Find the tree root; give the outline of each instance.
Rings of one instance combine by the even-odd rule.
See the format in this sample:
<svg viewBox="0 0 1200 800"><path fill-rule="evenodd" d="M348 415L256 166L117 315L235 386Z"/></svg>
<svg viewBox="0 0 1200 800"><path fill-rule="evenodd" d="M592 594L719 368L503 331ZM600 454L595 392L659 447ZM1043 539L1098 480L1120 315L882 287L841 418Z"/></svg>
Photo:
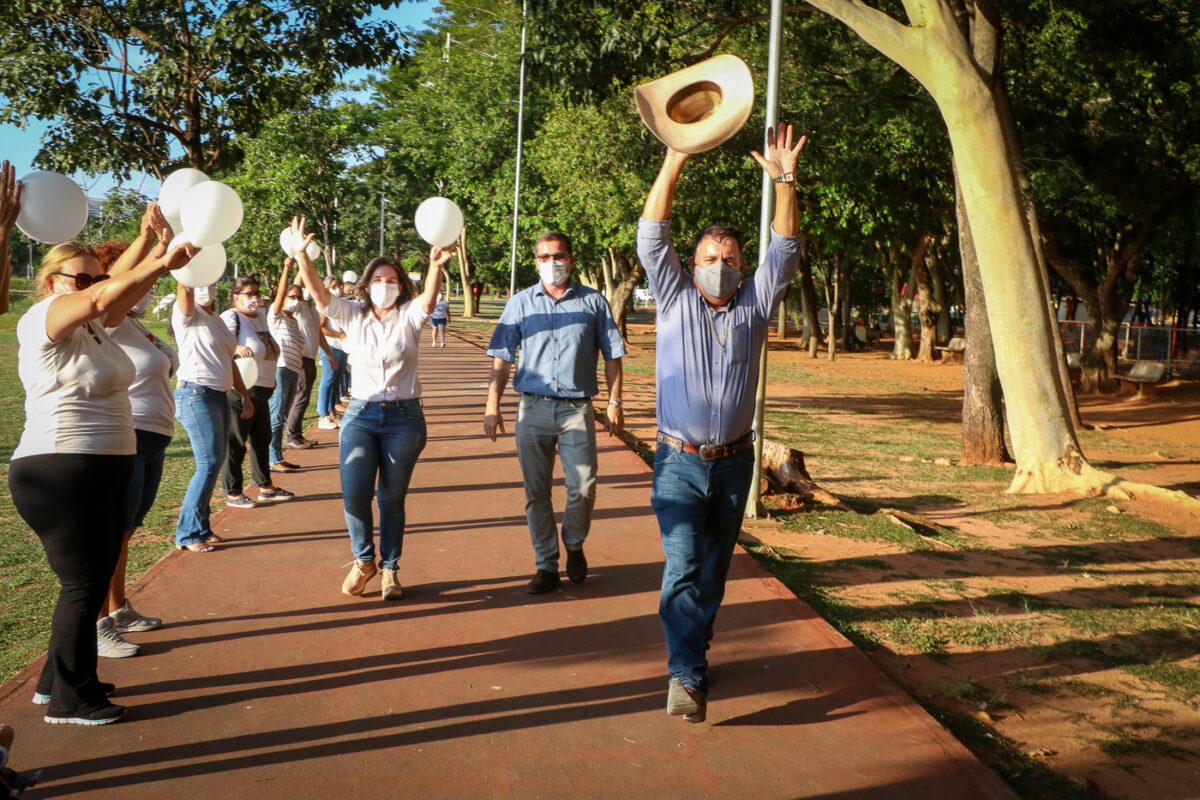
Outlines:
<svg viewBox="0 0 1200 800"><path fill-rule="evenodd" d="M1019 466L1007 491L1011 494L1025 494L1070 492L1089 497L1106 497L1125 500L1149 499L1170 502L1192 511L1200 512L1200 499L1193 497L1182 491L1126 480L1114 474L1093 468L1075 451L1054 462L1046 462L1033 468Z"/></svg>
<svg viewBox="0 0 1200 800"><path fill-rule="evenodd" d="M855 510L844 504L840 499L817 484L808 473L805 465L803 452L774 441L764 439L762 453L763 477L773 491L793 493L805 500L846 511Z"/></svg>

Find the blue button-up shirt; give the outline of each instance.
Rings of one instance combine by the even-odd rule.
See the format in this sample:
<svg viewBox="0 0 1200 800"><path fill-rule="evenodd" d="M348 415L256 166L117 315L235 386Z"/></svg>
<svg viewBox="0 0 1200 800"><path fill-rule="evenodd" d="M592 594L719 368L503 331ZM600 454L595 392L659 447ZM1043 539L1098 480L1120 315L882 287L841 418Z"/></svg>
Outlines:
<svg viewBox="0 0 1200 800"><path fill-rule="evenodd" d="M669 222L643 219L639 221L637 251L649 279L657 307L656 358L658 427L665 433L695 445L731 443L747 434L752 428L761 349L766 336L770 312L798 269L800 237L779 236L772 230L766 257L751 279L744 281L725 307L714 310L702 296L691 275L684 272L668 233Z"/></svg>
<svg viewBox="0 0 1200 800"><path fill-rule="evenodd" d="M516 294L509 300L489 342L488 355L510 362L517 361L518 347L521 354L512 386L518 392L552 397L589 398L599 393L596 371L598 354L602 352L606 360L622 357L626 350L607 301L602 293L575 282L570 283L566 293L559 301L548 295L540 282Z"/></svg>

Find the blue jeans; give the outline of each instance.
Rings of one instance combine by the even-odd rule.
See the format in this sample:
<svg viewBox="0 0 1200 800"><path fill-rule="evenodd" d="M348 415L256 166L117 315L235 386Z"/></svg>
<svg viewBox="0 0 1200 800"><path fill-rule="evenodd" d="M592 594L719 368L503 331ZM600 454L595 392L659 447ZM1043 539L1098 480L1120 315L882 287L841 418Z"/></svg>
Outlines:
<svg viewBox="0 0 1200 800"><path fill-rule="evenodd" d="M282 442L284 425L296 391L299 375L298 373L283 367L278 367L276 375L276 386L271 396L269 405L270 415L270 427L271 435L269 449L269 460L272 465L283 461Z"/></svg>
<svg viewBox="0 0 1200 800"><path fill-rule="evenodd" d="M133 464L133 471L126 498L124 531L131 531L141 527L148 512L154 503L161 480L165 459L165 452L173 437L150 431L136 429L136 453Z"/></svg>
<svg viewBox="0 0 1200 800"><path fill-rule="evenodd" d="M323 350L319 351L321 367L321 376L318 388L317 410L319 417L325 417L329 415L340 396L337 392L340 385L341 377L346 368L346 360L343 350L333 350L334 356L338 361L338 366L335 370L328 357Z"/></svg>
<svg viewBox="0 0 1200 800"><path fill-rule="evenodd" d="M210 499L225 460L230 436L230 413L226 393L187 381L180 381L175 391L176 417L187 431L196 463L196 471L188 485L177 522L176 543L180 545L199 543L212 532L210 525Z"/></svg>
<svg viewBox="0 0 1200 800"><path fill-rule="evenodd" d="M426 424L419 399L384 402L369 402L353 398L342 418L339 434L340 452L340 473L345 515L354 557L360 561L374 561L372 497L376 497L379 510L380 568L396 569L401 555L405 522L405 498L415 463L427 440Z"/></svg>
<svg viewBox="0 0 1200 800"><path fill-rule="evenodd" d="M678 678L684 686L707 696L708 686L706 651L712 638L714 621L722 600L733 550L741 527L753 473L753 449L706 463L698 455L682 452L660 442L656 450L651 502L658 520L665 559L659 611L668 648L668 670L672 678Z"/></svg>

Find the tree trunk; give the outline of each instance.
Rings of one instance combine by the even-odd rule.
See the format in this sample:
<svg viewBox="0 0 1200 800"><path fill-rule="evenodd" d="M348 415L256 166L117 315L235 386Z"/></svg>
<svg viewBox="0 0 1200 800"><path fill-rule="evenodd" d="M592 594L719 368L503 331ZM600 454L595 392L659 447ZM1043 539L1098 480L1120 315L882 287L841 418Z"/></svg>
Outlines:
<svg viewBox="0 0 1200 800"><path fill-rule="evenodd" d="M617 255L615 249L611 246L607 249L608 255L608 259L601 258L601 267L605 297L609 300L610 305L614 305L614 294L619 278Z"/></svg>
<svg viewBox="0 0 1200 800"><path fill-rule="evenodd" d="M939 310L933 292L931 274L928 265L930 243L932 238L931 234L925 234L917 248L910 255L912 266L912 273L916 281L919 300L919 320L921 331L919 350L916 360L925 363L932 363L936 357L934 347L937 337L937 318Z"/></svg>
<svg viewBox="0 0 1200 800"><path fill-rule="evenodd" d="M939 309L936 328L937 344L942 345L946 344L952 336L947 289L948 277L950 270L946 257L946 250L939 241L933 251L934 256L929 263L933 288L933 295Z"/></svg>
<svg viewBox="0 0 1200 800"><path fill-rule="evenodd" d="M1012 460L1005 445L1001 387L997 371L990 328L969 221L960 197L956 203L963 274L964 296L964 324L967 347L964 353L964 395L963 399L961 463L965 465L1001 465Z"/></svg>
<svg viewBox="0 0 1200 800"><path fill-rule="evenodd" d="M840 284L842 288L841 313L843 332L844 349L848 352L857 349L857 340L855 332L855 322L852 315L852 294L853 286L851 276L851 268L848 262L844 259L840 263Z"/></svg>
<svg viewBox="0 0 1200 800"><path fill-rule="evenodd" d="M816 294L807 240L801 246L799 266L800 287L804 328L809 356L816 359L820 343L820 329L818 311L819 307Z"/></svg>
<svg viewBox="0 0 1200 800"><path fill-rule="evenodd" d="M893 350L889 357L895 360L909 360L913 358L911 324L911 316L912 298L901 278L899 252L893 252L890 260L892 273L891 278L891 325L894 335L894 343ZM909 286L913 283L910 275Z"/></svg>
<svg viewBox="0 0 1200 800"><path fill-rule="evenodd" d="M788 320L787 307L788 296L791 292L791 285L785 287L779 303L777 318L778 322L777 335L777 339L781 341L787 340L787 324Z"/></svg>
<svg viewBox="0 0 1200 800"><path fill-rule="evenodd" d="M627 339L627 316L636 287L645 279L645 270L636 258L632 259L613 248L609 248L613 270L620 278L620 282L615 284L610 301L610 306L617 326L622 336Z"/></svg>
<svg viewBox="0 0 1200 800"><path fill-rule="evenodd" d="M473 278L466 241L467 233L465 224L460 234L457 252L459 267L459 275L463 293L463 305L462 318L476 318L478 311L478 299L471 290ZM449 295L449 289L447 285L446 294Z"/></svg>
<svg viewBox="0 0 1200 800"><path fill-rule="evenodd" d="M841 262L841 257L840 253L835 253L832 275L832 296L829 301L828 308L829 329L828 342L828 360L832 361L836 359L837 347L837 318L838 314Z"/></svg>

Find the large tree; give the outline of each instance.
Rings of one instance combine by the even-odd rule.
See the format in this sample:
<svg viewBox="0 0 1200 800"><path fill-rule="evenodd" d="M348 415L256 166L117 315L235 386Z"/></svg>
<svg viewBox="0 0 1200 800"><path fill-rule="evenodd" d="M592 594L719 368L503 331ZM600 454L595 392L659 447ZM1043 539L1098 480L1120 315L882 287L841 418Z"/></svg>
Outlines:
<svg viewBox="0 0 1200 800"><path fill-rule="evenodd" d="M174 165L185 165L211 172L236 161L231 142L237 135L253 135L270 118L330 89L347 68L387 63L398 53L401 35L392 24L367 18L375 8L395 6L399 0L91 0L5 0L0 7L0 96L0 121L21 123L30 117L52 121L36 163L63 172L111 173L121 178L138 169L160 175Z"/></svg>

